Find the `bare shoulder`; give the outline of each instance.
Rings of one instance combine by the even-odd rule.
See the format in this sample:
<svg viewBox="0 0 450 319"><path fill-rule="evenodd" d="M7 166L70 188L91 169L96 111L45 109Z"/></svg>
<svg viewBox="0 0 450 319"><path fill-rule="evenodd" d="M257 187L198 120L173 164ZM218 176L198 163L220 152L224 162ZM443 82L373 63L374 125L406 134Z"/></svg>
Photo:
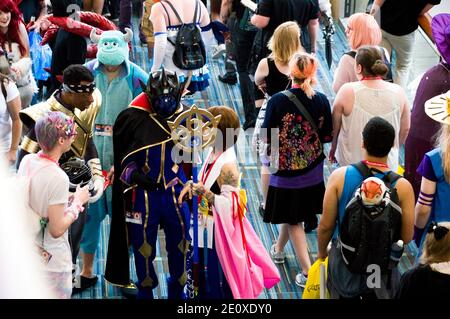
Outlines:
<svg viewBox="0 0 450 319"><path fill-rule="evenodd" d="M328 179L326 186L327 190L334 190L339 197L342 193L343 187L345 180L345 175L347 170L347 166L345 166L337 169L332 172Z"/></svg>
<svg viewBox="0 0 450 319"><path fill-rule="evenodd" d="M410 194L408 193L413 193L413 189L412 186L409 181L402 177L403 178L398 179L397 183L396 184L396 188L399 195L400 198L403 195Z"/></svg>
<svg viewBox="0 0 450 319"><path fill-rule="evenodd" d="M340 167L333 171L329 177L328 182L328 184L332 183L335 184L341 182L343 183L347 169L347 166L343 166L345 167Z"/></svg>
<svg viewBox="0 0 450 319"><path fill-rule="evenodd" d="M150 15L153 16L157 14L161 14L163 13L162 9L163 10L162 6L164 6L159 2L155 3L154 3L151 8Z"/></svg>
<svg viewBox="0 0 450 319"><path fill-rule="evenodd" d="M229 185L235 187L239 186L239 171L236 163L234 162L230 162L232 163L227 163L222 166L221 172L218 179L218 182L220 186L225 185Z"/></svg>

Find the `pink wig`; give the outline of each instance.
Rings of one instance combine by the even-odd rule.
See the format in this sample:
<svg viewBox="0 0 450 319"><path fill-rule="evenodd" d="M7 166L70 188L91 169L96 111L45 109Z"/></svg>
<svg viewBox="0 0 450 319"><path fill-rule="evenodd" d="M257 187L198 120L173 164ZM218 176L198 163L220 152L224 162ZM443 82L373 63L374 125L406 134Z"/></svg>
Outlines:
<svg viewBox="0 0 450 319"><path fill-rule="evenodd" d="M378 24L373 16L369 14L363 13L355 13L349 17L346 32L349 44L352 50L357 50L360 46L367 45L379 45L382 37L381 30Z"/></svg>

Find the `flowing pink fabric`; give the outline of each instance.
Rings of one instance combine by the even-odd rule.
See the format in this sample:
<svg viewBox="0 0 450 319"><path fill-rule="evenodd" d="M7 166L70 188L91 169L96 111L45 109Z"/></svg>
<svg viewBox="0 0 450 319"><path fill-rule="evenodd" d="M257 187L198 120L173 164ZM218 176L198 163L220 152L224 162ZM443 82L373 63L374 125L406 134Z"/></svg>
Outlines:
<svg viewBox="0 0 450 319"><path fill-rule="evenodd" d="M270 289L280 281L280 276L277 268L247 218L243 218L242 223L239 221L238 207L236 200L239 190L229 185L223 185L221 189L221 196L215 196L215 201L213 206L215 245L220 263L228 283L235 299L252 299L257 298L264 288Z"/></svg>

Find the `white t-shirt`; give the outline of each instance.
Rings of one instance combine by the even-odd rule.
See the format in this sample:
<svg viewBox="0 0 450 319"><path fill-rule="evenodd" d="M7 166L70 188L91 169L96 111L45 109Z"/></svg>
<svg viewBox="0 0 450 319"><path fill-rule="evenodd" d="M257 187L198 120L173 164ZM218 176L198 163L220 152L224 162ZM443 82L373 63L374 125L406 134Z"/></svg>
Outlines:
<svg viewBox="0 0 450 319"><path fill-rule="evenodd" d="M6 100L1 89L0 90L0 154L3 154L9 151L11 145L12 131L12 123L9 111L8 112L7 104L19 96L19 92L14 82L11 81L7 84L5 84L5 87L7 95Z"/></svg>
<svg viewBox="0 0 450 319"><path fill-rule="evenodd" d="M42 217L48 218L48 207L54 205L63 204L67 205L69 194L69 181L68 177L58 165L47 159L39 157L37 154L29 154L24 157L21 162L18 171L18 175L22 176L31 175L29 203L31 208ZM42 244L42 231L35 240L37 245L41 246L52 255L48 263L44 269L52 272L70 272L72 269L71 250L68 238L68 230L59 238L53 238L49 232L48 224L45 230L43 245Z"/></svg>

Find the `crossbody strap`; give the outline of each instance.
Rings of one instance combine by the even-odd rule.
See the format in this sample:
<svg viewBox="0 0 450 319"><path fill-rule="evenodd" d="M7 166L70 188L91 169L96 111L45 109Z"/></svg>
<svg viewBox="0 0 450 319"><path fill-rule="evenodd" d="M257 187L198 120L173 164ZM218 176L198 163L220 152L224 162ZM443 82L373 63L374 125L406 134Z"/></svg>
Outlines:
<svg viewBox="0 0 450 319"><path fill-rule="evenodd" d="M306 109L301 102L297 97L297 96L288 90L286 90L281 93L283 94L288 97L288 98L297 108L300 112L308 121L316 132L318 135L319 131L318 128L315 122L308 111Z"/></svg>

